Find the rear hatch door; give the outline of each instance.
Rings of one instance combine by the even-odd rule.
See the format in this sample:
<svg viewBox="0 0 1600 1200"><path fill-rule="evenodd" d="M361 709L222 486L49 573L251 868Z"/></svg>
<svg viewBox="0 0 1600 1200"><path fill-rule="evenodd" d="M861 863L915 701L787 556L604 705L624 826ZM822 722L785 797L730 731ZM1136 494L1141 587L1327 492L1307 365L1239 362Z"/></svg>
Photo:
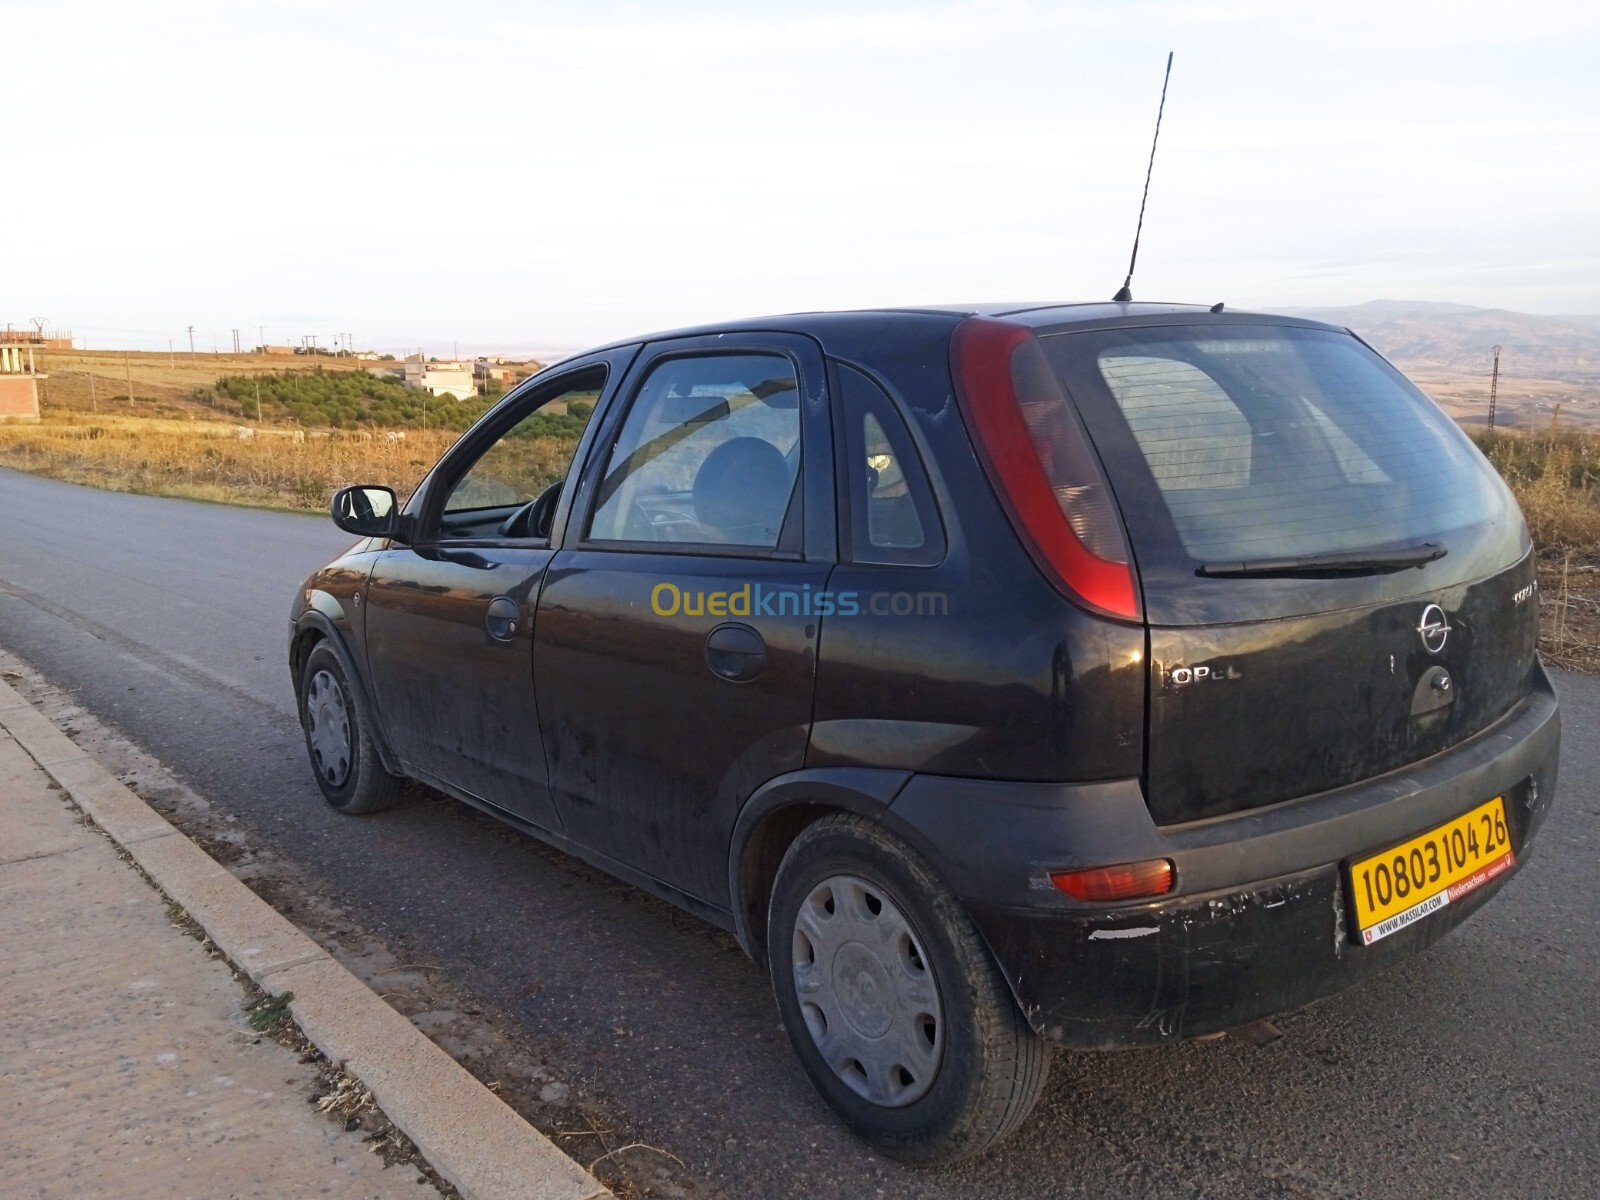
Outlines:
<svg viewBox="0 0 1600 1200"><path fill-rule="evenodd" d="M1147 616L1149 678L1145 786L1152 813L1161 824L1194 820L1288 800L1384 773L1439 752L1488 726L1528 692L1534 671L1538 604L1526 524L1504 484L1463 433L1401 374L1350 334L1302 323L1210 317L1039 333L1048 356L1095 440L1129 531Z"/></svg>

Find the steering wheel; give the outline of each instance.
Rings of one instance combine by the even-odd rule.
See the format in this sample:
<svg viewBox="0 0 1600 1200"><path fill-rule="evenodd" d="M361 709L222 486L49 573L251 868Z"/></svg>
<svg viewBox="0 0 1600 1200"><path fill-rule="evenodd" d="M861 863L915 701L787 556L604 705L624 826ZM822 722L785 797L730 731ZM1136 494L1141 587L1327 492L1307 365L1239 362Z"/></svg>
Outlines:
<svg viewBox="0 0 1600 1200"><path fill-rule="evenodd" d="M559 481L550 486L536 498L515 510L497 529L501 537L548 537L556 503L559 498L562 485Z"/></svg>

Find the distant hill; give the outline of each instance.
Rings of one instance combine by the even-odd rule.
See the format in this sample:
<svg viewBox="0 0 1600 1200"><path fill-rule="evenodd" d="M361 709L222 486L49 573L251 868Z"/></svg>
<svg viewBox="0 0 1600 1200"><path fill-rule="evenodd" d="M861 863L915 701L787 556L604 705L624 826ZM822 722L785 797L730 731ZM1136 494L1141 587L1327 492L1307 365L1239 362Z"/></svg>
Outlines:
<svg viewBox="0 0 1600 1200"><path fill-rule="evenodd" d="M1441 315L1460 314L1486 311L1478 307L1450 302L1436 301L1374 299L1358 305L1339 308L1324 308L1316 311L1365 314L1370 317L1383 317Z"/></svg>
<svg viewBox="0 0 1600 1200"><path fill-rule="evenodd" d="M1487 371L1495 344L1502 345L1502 373L1511 375L1577 382L1600 382L1600 316L1544 316L1440 302L1377 300L1360 305L1343 307L1287 309L1287 313L1348 327L1390 358L1405 367L1427 366L1465 372Z"/></svg>

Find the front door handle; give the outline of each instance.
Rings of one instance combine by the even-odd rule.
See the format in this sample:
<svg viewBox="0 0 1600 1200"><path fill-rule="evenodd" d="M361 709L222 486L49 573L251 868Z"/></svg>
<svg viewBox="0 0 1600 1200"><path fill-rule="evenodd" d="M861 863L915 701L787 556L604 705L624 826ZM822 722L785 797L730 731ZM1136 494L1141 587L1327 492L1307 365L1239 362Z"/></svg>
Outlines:
<svg viewBox="0 0 1600 1200"><path fill-rule="evenodd" d="M489 636L497 641L508 642L513 641L518 633L521 612L519 604L509 597L501 596L492 600L488 606L485 617L485 627Z"/></svg>
<svg viewBox="0 0 1600 1200"><path fill-rule="evenodd" d="M755 679L765 666L767 648L758 632L748 626L730 623L719 626L712 631L706 640L705 654L708 667L715 674L730 681L745 682Z"/></svg>

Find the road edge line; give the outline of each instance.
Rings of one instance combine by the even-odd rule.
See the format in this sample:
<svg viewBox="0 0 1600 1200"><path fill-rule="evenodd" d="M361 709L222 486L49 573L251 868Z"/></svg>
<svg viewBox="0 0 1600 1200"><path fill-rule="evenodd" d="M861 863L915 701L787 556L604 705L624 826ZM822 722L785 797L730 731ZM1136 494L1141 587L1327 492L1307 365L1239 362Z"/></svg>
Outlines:
<svg viewBox="0 0 1600 1200"><path fill-rule="evenodd" d="M367 1086L378 1106L465 1200L603 1200L613 1194L322 948L111 774L0 678L0 724L58 786L147 873L154 883L195 920L222 952L270 995L292 992L290 1012L311 1043Z"/></svg>

